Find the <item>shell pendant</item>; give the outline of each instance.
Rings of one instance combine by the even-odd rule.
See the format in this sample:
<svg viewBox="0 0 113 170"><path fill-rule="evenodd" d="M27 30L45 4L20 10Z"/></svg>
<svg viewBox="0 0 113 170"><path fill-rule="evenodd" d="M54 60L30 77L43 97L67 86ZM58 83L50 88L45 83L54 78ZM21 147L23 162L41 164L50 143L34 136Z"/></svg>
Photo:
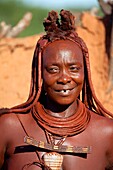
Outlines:
<svg viewBox="0 0 113 170"><path fill-rule="evenodd" d="M50 167L51 169L52 170L61 170L62 169L63 157L62 155L56 152L48 152L50 153L45 153L43 156L43 160L46 166Z"/></svg>

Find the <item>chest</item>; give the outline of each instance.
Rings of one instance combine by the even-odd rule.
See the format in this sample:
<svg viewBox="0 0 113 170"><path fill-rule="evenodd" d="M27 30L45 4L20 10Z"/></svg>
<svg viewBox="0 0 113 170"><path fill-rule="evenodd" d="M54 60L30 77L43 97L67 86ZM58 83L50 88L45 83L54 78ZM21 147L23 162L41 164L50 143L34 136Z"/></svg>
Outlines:
<svg viewBox="0 0 113 170"><path fill-rule="evenodd" d="M73 154L75 155L67 154L62 154L63 157L63 161L61 167L62 169L60 170L75 170L73 169L80 170L105 170L105 169L107 165L106 156L102 154L99 154L97 157L97 153L94 152L90 154ZM24 148L24 151L20 152L16 152L7 159L5 164L6 166L7 167L3 169L6 170L8 166L8 170L12 170L12 168L18 170L22 170L22 169L24 166L26 170L39 170L43 169L43 166L40 164L39 157L42 158L42 155L46 153L41 150L38 150L38 153L39 155L36 154L35 149L33 152L33 148ZM56 160L56 158L54 162L58 161ZM58 165L58 162L57 163Z"/></svg>
<svg viewBox="0 0 113 170"><path fill-rule="evenodd" d="M34 122L23 123L27 125L23 127L19 125L18 130L19 131L15 130L15 133L11 139L10 145L7 150L7 157L5 165L7 165L8 169L10 170L15 169L20 170L24 167L26 168L27 165L29 165L27 168L30 170L38 170L42 169L39 159L42 158L43 155L48 152L47 150L38 148L28 144L24 143L24 138L27 134L35 139L37 142L40 141L47 143L47 138L45 133L43 129L41 128L33 121ZM95 137L93 133L93 138L91 132L87 130L87 131L84 132L76 136L66 138L65 143L64 141L63 145L70 146L80 146L78 147L91 146L92 150L90 154L76 153L77 154L63 153L62 154L63 157L62 170L75 170L73 169L80 170L104 170L107 164L106 151L106 146L103 145L101 140L99 140L95 141Z"/></svg>

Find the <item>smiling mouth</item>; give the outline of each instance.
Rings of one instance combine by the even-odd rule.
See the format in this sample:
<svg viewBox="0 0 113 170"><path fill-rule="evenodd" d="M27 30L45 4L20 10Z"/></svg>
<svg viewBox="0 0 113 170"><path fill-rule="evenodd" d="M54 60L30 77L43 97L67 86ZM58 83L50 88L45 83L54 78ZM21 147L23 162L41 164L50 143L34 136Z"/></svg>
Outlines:
<svg viewBox="0 0 113 170"><path fill-rule="evenodd" d="M67 95L74 89L64 89L60 90L55 90L56 92L62 94Z"/></svg>

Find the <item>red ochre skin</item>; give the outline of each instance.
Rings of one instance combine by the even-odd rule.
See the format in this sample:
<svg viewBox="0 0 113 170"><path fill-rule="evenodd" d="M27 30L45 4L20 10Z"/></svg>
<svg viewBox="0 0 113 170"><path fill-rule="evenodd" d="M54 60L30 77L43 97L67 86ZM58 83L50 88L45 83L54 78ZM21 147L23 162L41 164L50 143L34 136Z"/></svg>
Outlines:
<svg viewBox="0 0 113 170"><path fill-rule="evenodd" d="M47 98L48 106L59 110L68 105L69 106L67 112L68 110L67 116L69 116L75 112L76 104L76 100L79 95L83 85L84 77L84 72L83 55L81 49L75 43L68 40L59 40L61 41L56 41L51 44L47 46L43 53L43 77L44 87L47 94ZM60 113L59 117L62 114Z"/></svg>
<svg viewBox="0 0 113 170"><path fill-rule="evenodd" d="M47 99L46 103L47 107L47 112L53 116L64 118L70 116L75 113L77 108L77 104L76 100L82 88L83 83L84 79L84 72L83 57L81 49L74 43L67 40L59 40L47 46L43 54L43 78L45 91L47 92ZM92 150L91 154L84 155L82 154L73 155L65 154L62 166L62 170L106 170L110 167L113 165L113 121L107 118L98 115L90 111L91 117L90 121L87 127L84 131L77 135L66 138L64 145L81 146L92 146ZM33 148L24 143L24 136L26 135L18 119L16 114L10 113L11 114L6 114L0 117L0 168L6 170L21 170L26 165L33 162L38 161L34 146ZM44 131L40 128L32 116L31 112L25 114L18 114L18 115L26 130L29 135L34 138L38 141L42 141L47 142ZM28 170L40 170L41 168L35 165L33 165L28 168ZM45 153L42 149L39 153L40 157ZM66 93L65 88L69 90ZM113 168L108 169L112 170Z"/></svg>

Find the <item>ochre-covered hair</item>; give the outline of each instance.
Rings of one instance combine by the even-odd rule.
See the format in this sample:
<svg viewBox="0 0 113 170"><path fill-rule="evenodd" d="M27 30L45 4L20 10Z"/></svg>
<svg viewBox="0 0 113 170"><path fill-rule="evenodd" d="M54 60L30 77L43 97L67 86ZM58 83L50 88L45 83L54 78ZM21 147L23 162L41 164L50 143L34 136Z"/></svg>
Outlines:
<svg viewBox="0 0 113 170"><path fill-rule="evenodd" d="M85 73L84 84L82 90L82 94L79 96L81 101L86 105L86 107L98 114L101 115L108 117L113 117L113 116L110 112L105 109L97 98L95 94L91 79L91 74L90 70L89 57L88 50L84 41L80 38L76 32L75 27L75 17L69 12L71 11L61 10L60 13L60 20L57 12L53 11L49 12L48 17L44 20L43 24L45 28L46 34L39 39L36 46L34 53L32 65L32 74L30 90L29 96L27 101L24 103L20 105L14 107L10 109L5 109L1 111L4 112L8 112L23 113L28 111L35 105L37 101L42 100L40 101L44 100L44 96L43 81L41 70L43 49L49 44L55 41L61 40L68 40L72 41L78 45L81 49L83 53L84 61L84 71L85 69L84 75Z"/></svg>

